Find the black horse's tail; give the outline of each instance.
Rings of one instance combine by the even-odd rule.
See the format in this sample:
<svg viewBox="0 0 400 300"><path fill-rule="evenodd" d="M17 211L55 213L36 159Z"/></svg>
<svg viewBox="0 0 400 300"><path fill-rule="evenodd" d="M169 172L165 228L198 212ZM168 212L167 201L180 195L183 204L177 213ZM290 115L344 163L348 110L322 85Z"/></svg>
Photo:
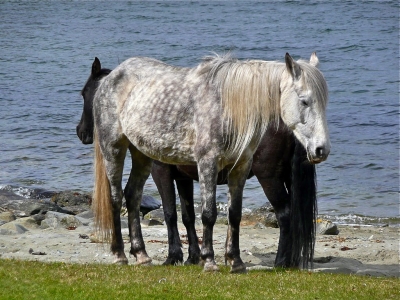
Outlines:
<svg viewBox="0 0 400 300"><path fill-rule="evenodd" d="M316 170L315 165L308 162L306 150L296 138L294 154L292 158L292 175L291 198L291 211L290 215L291 223L292 249L292 265L298 266L302 265L303 269L307 269L309 265L313 269L313 261L315 244L317 205L317 200L316 193L317 189L316 184Z"/></svg>

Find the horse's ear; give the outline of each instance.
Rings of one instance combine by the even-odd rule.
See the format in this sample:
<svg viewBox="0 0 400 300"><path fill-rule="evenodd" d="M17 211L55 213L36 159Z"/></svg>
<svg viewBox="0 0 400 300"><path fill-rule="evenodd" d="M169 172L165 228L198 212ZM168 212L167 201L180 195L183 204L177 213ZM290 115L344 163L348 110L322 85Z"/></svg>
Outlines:
<svg viewBox="0 0 400 300"><path fill-rule="evenodd" d="M92 65L92 76L96 76L100 71L101 69L101 65L100 61L96 56Z"/></svg>
<svg viewBox="0 0 400 300"><path fill-rule="evenodd" d="M313 52L311 55L310 60L310 64L315 67L318 67L319 63L319 60L316 54L316 52Z"/></svg>
<svg viewBox="0 0 400 300"><path fill-rule="evenodd" d="M295 80L297 80L300 78L301 74L301 69L298 63L295 62L289 54L290 53L286 53L285 58L286 67L288 72L292 75Z"/></svg>

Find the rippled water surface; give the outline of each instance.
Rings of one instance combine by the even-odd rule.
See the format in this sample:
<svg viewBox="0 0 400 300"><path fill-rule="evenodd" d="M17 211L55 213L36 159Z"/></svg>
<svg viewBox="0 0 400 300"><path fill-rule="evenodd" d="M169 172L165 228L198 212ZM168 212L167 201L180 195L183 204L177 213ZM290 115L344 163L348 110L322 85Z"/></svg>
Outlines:
<svg viewBox="0 0 400 300"><path fill-rule="evenodd" d="M195 66L199 59L213 51L220 53L231 51L240 59L255 58L269 60L283 60L286 51L296 58L309 58L312 51L317 51L330 91L330 101L327 112L332 144L332 151L328 161L318 166L319 212L339 217L354 215L395 218L399 216L399 89L398 1L355 1L265 2L249 1L163 2L70 2L42 1L13 2L0 2L0 182L0 186L29 189L38 188L57 191L69 189L88 191L92 190L92 148L81 144L75 133L82 109L82 100L79 93L89 74L94 56L99 57L105 67L112 68L131 56L151 56L180 66ZM256 180L250 180L246 186L244 206L255 207L265 203L266 199ZM145 193L158 196L154 183L148 180ZM220 187L218 201L226 201L226 188Z"/></svg>

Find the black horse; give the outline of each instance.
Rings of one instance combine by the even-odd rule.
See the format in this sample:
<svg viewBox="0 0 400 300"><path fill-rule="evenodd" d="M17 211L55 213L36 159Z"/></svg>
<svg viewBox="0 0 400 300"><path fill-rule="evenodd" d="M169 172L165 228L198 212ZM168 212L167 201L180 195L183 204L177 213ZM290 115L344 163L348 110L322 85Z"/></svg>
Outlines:
<svg viewBox="0 0 400 300"><path fill-rule="evenodd" d="M315 223L317 207L316 194L316 180L315 165L309 163L305 149L281 121L278 128L272 127L268 129L253 157L252 168L248 177L256 176L275 211L280 230L279 244L275 262L275 267L300 267L307 268L312 265L315 241ZM175 180L181 203L183 223L186 227L189 245L189 251L188 258L185 264L197 264L200 260L200 250L195 229L195 215L193 201L193 180L198 180L197 166L181 166L169 165L154 161L151 174L161 196L168 233L169 249L168 257L164 264L175 264L183 261L183 256L180 238L177 226L176 198L174 183ZM84 99L84 108L81 119L76 129L78 136L84 145L93 143L93 118L92 107L94 95L100 80L112 71L108 69L102 69L100 61L95 57L90 75L81 93ZM218 176L218 184L226 184L228 170L222 170Z"/></svg>

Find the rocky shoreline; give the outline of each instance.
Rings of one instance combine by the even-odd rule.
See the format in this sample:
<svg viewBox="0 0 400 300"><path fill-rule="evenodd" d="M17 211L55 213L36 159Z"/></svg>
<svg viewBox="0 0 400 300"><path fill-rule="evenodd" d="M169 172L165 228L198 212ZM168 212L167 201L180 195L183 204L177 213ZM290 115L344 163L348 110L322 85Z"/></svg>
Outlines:
<svg viewBox="0 0 400 300"><path fill-rule="evenodd" d="M106 245L98 243L93 233L93 215L90 209L91 196L73 192L66 192L48 195L52 198L38 199L26 199L1 189L0 196L0 259L19 259L23 260L56 261L71 263L113 263L113 258ZM340 226L325 220L318 220L314 270L320 272L343 273L376 276L391 276L400 277L399 256L399 228L387 226L382 227L357 225L349 226ZM279 231L273 211L266 206L252 211L244 211L242 221L240 242L243 260L249 269L272 269L278 245ZM155 264L161 264L165 261L168 251L167 230L163 222L163 212L158 201L150 197L144 197L141 211L146 215L142 222L142 229L147 251ZM226 235L226 213L222 206L214 230L214 246L217 264L224 264L224 247ZM122 214L122 226L126 252L129 253L127 217ZM187 255L186 231L182 223L178 223L184 254ZM201 223L199 218L196 224L201 237ZM132 265L136 259L127 255ZM200 216L199 209L196 214Z"/></svg>

